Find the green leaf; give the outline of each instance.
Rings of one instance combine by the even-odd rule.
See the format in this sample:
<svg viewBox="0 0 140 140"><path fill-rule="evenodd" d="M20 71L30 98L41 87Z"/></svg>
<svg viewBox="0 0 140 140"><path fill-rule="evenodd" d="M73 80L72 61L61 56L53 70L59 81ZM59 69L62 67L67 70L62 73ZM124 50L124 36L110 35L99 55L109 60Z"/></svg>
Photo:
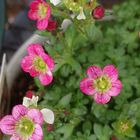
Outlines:
<svg viewBox="0 0 140 140"><path fill-rule="evenodd" d="M95 135L90 135L92 136L89 136L87 140L97 140Z"/></svg>
<svg viewBox="0 0 140 140"><path fill-rule="evenodd" d="M96 124L95 122L94 127L94 132L98 139L101 139L103 135L103 128L100 124Z"/></svg>
<svg viewBox="0 0 140 140"><path fill-rule="evenodd" d="M59 106L64 107L68 106L70 102L72 97L72 93L66 95L61 99L60 100L58 103Z"/></svg>
<svg viewBox="0 0 140 140"><path fill-rule="evenodd" d="M44 90L45 88L44 87L40 82L40 80L36 77L35 76L34 81L36 85L40 90Z"/></svg>
<svg viewBox="0 0 140 140"><path fill-rule="evenodd" d="M82 128L84 133L86 131L91 131L92 127L92 123L89 121L85 121L87 122L84 122Z"/></svg>
<svg viewBox="0 0 140 140"><path fill-rule="evenodd" d="M63 137L60 139L67 140L72 134L73 130L75 126L72 124L65 124L65 125L57 129L56 132L59 133L63 134Z"/></svg>

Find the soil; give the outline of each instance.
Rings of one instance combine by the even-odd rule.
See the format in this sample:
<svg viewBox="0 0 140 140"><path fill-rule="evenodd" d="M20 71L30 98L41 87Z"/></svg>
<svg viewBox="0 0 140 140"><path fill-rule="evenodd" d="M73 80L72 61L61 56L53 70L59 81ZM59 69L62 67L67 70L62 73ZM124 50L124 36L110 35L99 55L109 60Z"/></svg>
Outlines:
<svg viewBox="0 0 140 140"><path fill-rule="evenodd" d="M10 111L11 109L12 111L13 106L20 104L22 104L23 98L24 97L26 92L29 90L33 90L33 91L37 90L37 87L35 86L33 78L32 77L31 78L29 74L22 72L21 71L18 77L17 77L12 87L12 89L10 93L11 97Z"/></svg>

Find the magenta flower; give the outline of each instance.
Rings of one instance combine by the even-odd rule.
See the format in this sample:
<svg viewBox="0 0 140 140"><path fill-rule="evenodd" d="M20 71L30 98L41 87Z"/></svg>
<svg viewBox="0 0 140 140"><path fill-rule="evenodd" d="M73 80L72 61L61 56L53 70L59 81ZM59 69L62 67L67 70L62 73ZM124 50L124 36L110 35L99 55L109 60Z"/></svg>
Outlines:
<svg viewBox="0 0 140 140"><path fill-rule="evenodd" d="M30 3L30 9L28 13L28 17L32 20L37 20L37 27L39 30L43 30L47 29L49 21L49 19L51 15L51 9L50 5L46 2L44 1L46 0L34 0L34 1Z"/></svg>
<svg viewBox="0 0 140 140"><path fill-rule="evenodd" d="M100 68L100 67L95 66L91 66L88 68L86 73L88 77L83 79L80 83L80 88L82 92L88 95L89 95L93 96L94 100L98 103L101 104L105 104L109 102L111 98L111 96L116 96L120 93L122 86L122 84L120 80L118 80L118 72L116 68L112 65L108 65L104 67L103 72Z"/></svg>
<svg viewBox="0 0 140 140"><path fill-rule="evenodd" d="M29 55L24 57L21 62L21 67L25 72L29 72L32 77L40 76L39 77L39 78L41 82L43 85L47 85L51 83L53 79L52 70L53 72L54 66L54 62L52 58L44 52L44 51L41 45L37 44L31 44L27 49Z"/></svg>
<svg viewBox="0 0 140 140"><path fill-rule="evenodd" d="M3 133L7 135L11 135L11 136L10 140L42 140L43 138L43 132L41 126L43 122L43 116L41 112L39 110L35 109L29 109L22 105L18 105L14 107L12 111L12 115L8 115L2 118L0 122L0 129Z"/></svg>

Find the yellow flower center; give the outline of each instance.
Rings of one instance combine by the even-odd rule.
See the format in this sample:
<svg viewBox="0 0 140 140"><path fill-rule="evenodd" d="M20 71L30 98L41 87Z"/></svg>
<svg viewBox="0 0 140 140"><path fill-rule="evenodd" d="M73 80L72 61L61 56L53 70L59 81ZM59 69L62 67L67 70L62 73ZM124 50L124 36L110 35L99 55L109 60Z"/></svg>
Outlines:
<svg viewBox="0 0 140 140"><path fill-rule="evenodd" d="M43 73L47 71L48 68L47 65L41 57L36 56L33 61L33 64L36 70L40 72L44 72Z"/></svg>
<svg viewBox="0 0 140 140"><path fill-rule="evenodd" d="M33 120L31 120L25 116L26 117L23 117L18 121L16 125L16 129L17 133L20 133L18 134L25 138L27 138L33 134L31 133L33 133L35 128L34 127L34 123L31 121Z"/></svg>
<svg viewBox="0 0 140 140"><path fill-rule="evenodd" d="M46 17L47 9L47 7L45 5L41 4L39 4L38 9L38 16L42 19Z"/></svg>
<svg viewBox="0 0 140 140"><path fill-rule="evenodd" d="M63 2L68 9L72 11L76 11L74 12L80 11L80 10L83 5L85 1L83 0L63 0Z"/></svg>
<svg viewBox="0 0 140 140"><path fill-rule="evenodd" d="M93 83L93 87L96 88L97 91L103 94L104 93L109 90L111 86L111 82L109 78L108 77L104 75L105 76L101 76L100 78L95 79Z"/></svg>
<svg viewBox="0 0 140 140"><path fill-rule="evenodd" d="M121 122L120 130L123 132L127 131L127 129L129 129L128 123L125 123Z"/></svg>

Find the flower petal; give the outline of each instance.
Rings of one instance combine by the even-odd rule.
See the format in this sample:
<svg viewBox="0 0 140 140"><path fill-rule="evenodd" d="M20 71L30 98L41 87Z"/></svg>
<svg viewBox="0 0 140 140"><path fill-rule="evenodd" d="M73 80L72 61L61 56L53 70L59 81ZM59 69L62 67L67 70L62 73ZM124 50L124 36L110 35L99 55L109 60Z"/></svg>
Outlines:
<svg viewBox="0 0 140 140"><path fill-rule="evenodd" d="M17 105L13 108L12 113L13 117L17 120L19 120L21 117L26 115L28 110L25 106L21 105Z"/></svg>
<svg viewBox="0 0 140 140"><path fill-rule="evenodd" d="M45 108L40 111L42 112L44 119L44 121L49 124L53 124L54 122L54 114L52 110Z"/></svg>
<svg viewBox="0 0 140 140"><path fill-rule="evenodd" d="M86 19L86 17L84 13L83 8L81 8L80 13L77 17L78 20Z"/></svg>
<svg viewBox="0 0 140 140"><path fill-rule="evenodd" d="M39 75L39 71L36 71L34 67L33 66L30 70L30 72L29 72L31 77L34 77Z"/></svg>
<svg viewBox="0 0 140 140"><path fill-rule="evenodd" d="M12 134L14 135L9 139L12 140L25 140L25 138L23 138L16 134Z"/></svg>
<svg viewBox="0 0 140 140"><path fill-rule="evenodd" d="M44 1L43 0L43 4L47 7L47 11L45 19L47 19L48 20L51 16L51 6L47 3Z"/></svg>
<svg viewBox="0 0 140 140"><path fill-rule="evenodd" d="M45 30L47 28L48 24L48 18L46 18L44 19L38 20L37 22L37 26L38 30Z"/></svg>
<svg viewBox="0 0 140 140"><path fill-rule="evenodd" d="M37 20L38 18L38 14L36 10L29 10L28 15L28 17L32 20Z"/></svg>
<svg viewBox="0 0 140 140"><path fill-rule="evenodd" d="M68 27L72 24L72 21L69 19L64 19L61 25L61 29L62 29L64 33Z"/></svg>
<svg viewBox="0 0 140 140"><path fill-rule="evenodd" d="M15 125L16 121L13 117L12 115L8 115L4 117L3 117L1 121L0 122L0 129L4 134L11 135L15 132Z"/></svg>
<svg viewBox="0 0 140 140"><path fill-rule="evenodd" d="M38 6L40 2L35 0L36 1L31 2L29 6L30 9L37 10L38 8Z"/></svg>
<svg viewBox="0 0 140 140"><path fill-rule="evenodd" d="M32 61L32 57L30 56L26 56L22 59L21 64L21 68L26 72L30 72L30 68L31 69L33 64Z"/></svg>
<svg viewBox="0 0 140 140"><path fill-rule="evenodd" d="M95 98L93 99L97 102L95 103L101 104L105 104L109 102L111 98L107 93L96 93L93 98Z"/></svg>
<svg viewBox="0 0 140 140"><path fill-rule="evenodd" d="M111 96L117 96L120 92L122 88L122 84L120 80L118 80L114 82L113 81L111 89L108 91L108 94Z"/></svg>
<svg viewBox="0 0 140 140"><path fill-rule="evenodd" d="M37 107L38 100L38 96L33 96L32 98L24 97L23 100L23 105L27 107L32 106Z"/></svg>
<svg viewBox="0 0 140 140"><path fill-rule="evenodd" d="M41 53L40 55L46 63L51 71L54 69L54 60L48 55L44 53Z"/></svg>
<svg viewBox="0 0 140 140"><path fill-rule="evenodd" d="M43 47L39 44L32 44L28 46L27 50L30 56L31 55L32 56L40 54L41 52L45 52L44 51Z"/></svg>
<svg viewBox="0 0 140 140"><path fill-rule="evenodd" d="M31 106L30 105L31 99L27 97L24 97L23 99L23 103L22 104L27 107Z"/></svg>
<svg viewBox="0 0 140 140"><path fill-rule="evenodd" d="M82 92L88 95L93 95L96 91L93 86L93 80L88 78L84 78L80 83L80 88Z"/></svg>
<svg viewBox="0 0 140 140"><path fill-rule="evenodd" d="M42 140L43 138L43 133L42 129L40 125L36 124L35 127L34 133L32 135L29 139L30 140Z"/></svg>
<svg viewBox="0 0 140 140"><path fill-rule="evenodd" d="M51 71L49 71L45 74L41 74L39 77L39 79L42 85L47 85L51 83L53 79L53 76Z"/></svg>
<svg viewBox="0 0 140 140"><path fill-rule="evenodd" d="M28 117L34 121L32 122L38 123L36 124L42 125L43 121L43 116L41 112L39 110L35 109L30 109L27 114Z"/></svg>
<svg viewBox="0 0 140 140"><path fill-rule="evenodd" d="M89 77L94 79L101 76L102 75L102 71L100 67L96 66L90 66L89 68L88 66L87 72L86 72Z"/></svg>
<svg viewBox="0 0 140 140"><path fill-rule="evenodd" d="M58 5L61 1L62 0L50 0L50 1L54 6Z"/></svg>
<svg viewBox="0 0 140 140"><path fill-rule="evenodd" d="M117 80L118 78L118 70L112 65L108 65L106 66L105 66L103 70L103 74L107 74L111 80L113 82Z"/></svg>

